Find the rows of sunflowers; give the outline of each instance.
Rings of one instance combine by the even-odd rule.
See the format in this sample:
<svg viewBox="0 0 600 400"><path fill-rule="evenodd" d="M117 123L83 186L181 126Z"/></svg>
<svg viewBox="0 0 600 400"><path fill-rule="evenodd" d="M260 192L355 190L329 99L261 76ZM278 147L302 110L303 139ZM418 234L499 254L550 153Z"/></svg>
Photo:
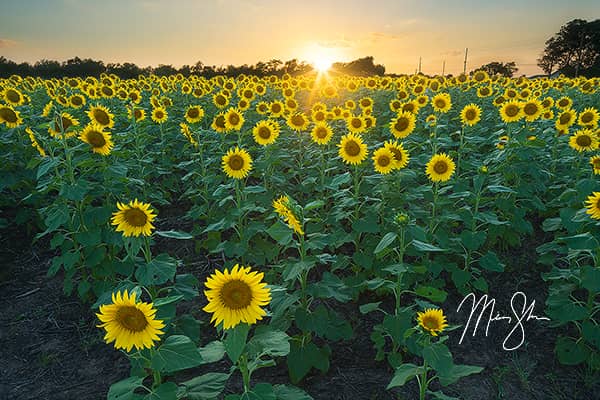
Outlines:
<svg viewBox="0 0 600 400"><path fill-rule="evenodd" d="M448 332L460 322L447 320L443 302L453 293L488 292L488 276L516 271L509 250L528 246L532 236L543 232L536 265L549 290L544 312L554 327L571 327L556 336L555 353L560 363L600 370L600 328L597 313L600 308L600 224L599 79L510 79L478 72L466 77L329 77L324 75L269 77L143 77L124 81L113 75L45 80L15 76L0 81L0 144L3 156L0 205L20 205L14 221L0 220L0 226L17 225L38 231L36 241L45 238L56 252L47 274L64 276L64 291L92 304L106 342L121 350L131 363L131 377L107 387L109 399L218 399L232 375L241 374L244 392L226 395L225 399L311 399L311 395L298 387L308 374L328 371L332 343L351 339L354 328L340 310L343 303L353 304L363 314L374 313L380 321L370 334L378 359L394 368L388 389L394 391L415 378L421 398L449 399L440 389L483 369L477 366L456 364L446 341ZM218 267L202 278L190 273L187 263L157 249L156 240L192 240L197 253L206 254ZM252 381L254 371L277 365L288 369L290 385ZM182 370L208 369L228 358L229 370L214 369L182 382L175 375ZM201 313L181 313L184 303L193 304ZM360 303L366 293L378 302Z"/></svg>

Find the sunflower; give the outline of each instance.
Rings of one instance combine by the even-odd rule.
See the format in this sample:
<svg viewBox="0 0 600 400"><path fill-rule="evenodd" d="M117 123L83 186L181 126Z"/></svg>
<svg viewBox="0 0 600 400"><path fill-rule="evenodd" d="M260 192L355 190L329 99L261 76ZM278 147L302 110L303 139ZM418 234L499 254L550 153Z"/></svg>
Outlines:
<svg viewBox="0 0 600 400"><path fill-rule="evenodd" d="M376 150L372 158L374 163L374 170L382 174L387 174L396 168L396 160L394 154L389 148L383 147Z"/></svg>
<svg viewBox="0 0 600 400"><path fill-rule="evenodd" d="M541 115L544 109L540 102L536 99L531 99L522 104L522 108L524 117L527 122L532 122L538 119Z"/></svg>
<svg viewBox="0 0 600 400"><path fill-rule="evenodd" d="M235 130L236 131L240 131L245 121L242 111L237 108L231 108L224 113L225 122L225 128L229 131Z"/></svg>
<svg viewBox="0 0 600 400"><path fill-rule="evenodd" d="M21 125L22 121L23 122L19 115L19 112L15 110L12 106L8 105L0 105L0 123L5 123L8 128L15 128Z"/></svg>
<svg viewBox="0 0 600 400"><path fill-rule="evenodd" d="M463 125L467 125L472 126L476 124L480 121L482 112L479 106L472 103L463 108L460 114L461 122L462 120Z"/></svg>
<svg viewBox="0 0 600 400"><path fill-rule="evenodd" d="M436 126L437 122L437 118L434 114L430 114L430 115L426 117L425 121L428 125L432 127Z"/></svg>
<svg viewBox="0 0 600 400"><path fill-rule="evenodd" d="M265 115L267 114L269 110L269 106L267 102L263 101L261 101L256 105L255 109L257 113L261 115Z"/></svg>
<svg viewBox="0 0 600 400"><path fill-rule="evenodd" d="M92 122L94 122L102 127L111 129L114 125L114 115L105 107L101 105L94 105L96 106L91 106L87 114Z"/></svg>
<svg viewBox="0 0 600 400"><path fill-rule="evenodd" d="M159 124L162 124L168 120L168 113L166 109L162 107L156 107L158 108L153 108L151 115L151 119L155 122Z"/></svg>
<svg viewBox="0 0 600 400"><path fill-rule="evenodd" d="M600 221L600 192L593 192L592 195L588 196L587 200L586 201L586 208L588 209L586 213L590 215L592 219L599 219Z"/></svg>
<svg viewBox="0 0 600 400"><path fill-rule="evenodd" d="M439 93L434 96L431 101L434 111L442 113L446 113L450 110L452 106L450 94L446 93Z"/></svg>
<svg viewBox="0 0 600 400"><path fill-rule="evenodd" d="M180 123L180 131L182 134L189 142L191 144L195 147L198 147L198 143L194 137L188 125L184 123Z"/></svg>
<svg viewBox="0 0 600 400"><path fill-rule="evenodd" d="M146 118L146 115L145 110L137 107L129 107L128 110L128 118L131 119L135 119L136 122L140 122Z"/></svg>
<svg viewBox="0 0 600 400"><path fill-rule="evenodd" d="M25 102L25 98L23 94L18 90L14 88L8 87L3 91L2 96L5 101L10 105L15 106L19 106L24 104Z"/></svg>
<svg viewBox="0 0 600 400"><path fill-rule="evenodd" d="M222 93L218 93L214 95L213 96L213 102L219 109L223 109L229 105L229 97Z"/></svg>
<svg viewBox="0 0 600 400"><path fill-rule="evenodd" d="M197 123L197 122L201 121L205 114L203 108L199 105L190 105L187 109L185 115L185 119L186 119L188 123Z"/></svg>
<svg viewBox="0 0 600 400"><path fill-rule="evenodd" d="M136 199L128 204L117 202L118 211L113 213L111 224L117 226L116 231L119 232L123 232L123 236L127 237L134 236L138 237L139 235L150 236L154 227L152 223L156 216L153 209L150 208L150 204L140 202Z"/></svg>
<svg viewBox="0 0 600 400"><path fill-rule="evenodd" d="M571 108L573 104L573 100L568 97L564 96L565 97L562 97L555 102L555 106L563 110L567 110Z"/></svg>
<svg viewBox="0 0 600 400"><path fill-rule="evenodd" d="M81 133L79 137L82 141L91 145L93 152L106 156L110 154L113 144L110 132L104 132L101 126L91 121L84 129Z"/></svg>
<svg viewBox="0 0 600 400"><path fill-rule="evenodd" d="M384 144L384 148L390 150L394 156L395 162L394 169L401 169L406 167L410 158L408 152L404 149L402 144L395 141L386 141Z"/></svg>
<svg viewBox="0 0 600 400"><path fill-rule="evenodd" d="M211 125L212 129L219 133L223 133L227 131L227 129L225 125L225 115L223 112L216 114Z"/></svg>
<svg viewBox="0 0 600 400"><path fill-rule="evenodd" d="M51 101L49 101L44 107L42 113L42 117L46 117L49 116L53 106L53 102Z"/></svg>
<svg viewBox="0 0 600 400"><path fill-rule="evenodd" d="M286 122L289 127L298 132L306 130L309 124L309 120L303 113L299 112L300 113L291 113L288 117Z"/></svg>
<svg viewBox="0 0 600 400"><path fill-rule="evenodd" d="M290 203L289 197L284 195L273 201L273 206L275 211L283 218L285 222L293 231L299 235L304 235L302 225L292 210Z"/></svg>
<svg viewBox="0 0 600 400"><path fill-rule="evenodd" d="M360 137L350 133L342 137L341 141L338 145L339 149L339 155L345 163L354 165L358 165L366 158L368 153L367 146Z"/></svg>
<svg viewBox="0 0 600 400"><path fill-rule="evenodd" d="M419 325L426 331L430 333L432 336L436 336L444 330L448 326L446 318L443 313L443 310L439 309L426 309L425 312L418 312L417 317Z"/></svg>
<svg viewBox="0 0 600 400"><path fill-rule="evenodd" d="M320 145L326 145L331 140L333 133L332 128L325 122L316 123L311 132L311 137L314 142Z"/></svg>
<svg viewBox="0 0 600 400"><path fill-rule="evenodd" d="M356 134L362 133L367 130L366 122L364 118L360 116L350 116L350 117L346 119L346 123L348 130L352 133L358 133Z"/></svg>
<svg viewBox="0 0 600 400"><path fill-rule="evenodd" d="M29 127L25 127L25 131L28 135L30 139L32 147L34 147L38 152L40 156L45 157L46 157L46 153L42 147L39 144L32 129Z"/></svg>
<svg viewBox="0 0 600 400"><path fill-rule="evenodd" d="M280 101L277 100L272 102L269 105L269 112L272 117L279 117L284 113L285 109L284 104Z"/></svg>
<svg viewBox="0 0 600 400"><path fill-rule="evenodd" d="M505 123L515 122L519 120L523 117L523 111L521 105L518 101L507 101L502 104L499 110L500 116Z"/></svg>
<svg viewBox="0 0 600 400"><path fill-rule="evenodd" d="M598 156L592 156L590 159L590 163L592 166L593 173L597 175L600 175L600 156L596 155Z"/></svg>
<svg viewBox="0 0 600 400"><path fill-rule="evenodd" d="M592 130L588 129L584 129L578 131L570 137L569 142L569 146L579 152L589 151L593 151L597 149L599 144L598 139Z"/></svg>
<svg viewBox="0 0 600 400"><path fill-rule="evenodd" d="M239 266L237 263L230 272L226 268L223 273L217 270L205 281L205 286L208 290L204 292L209 303L202 310L213 314L211 320L217 327L222 321L224 329L230 329L241 323L253 324L262 319L267 313L260 307L268 305L271 299L270 289L266 287L266 283L262 282L265 273L252 272L250 267Z"/></svg>
<svg viewBox="0 0 600 400"><path fill-rule="evenodd" d="M554 104L554 99L551 97L546 97L541 103L542 107L543 107L546 109L551 108Z"/></svg>
<svg viewBox="0 0 600 400"><path fill-rule="evenodd" d="M427 164L426 169L426 173L431 181L436 182L444 182L449 180L455 169L455 164L451 158L444 153L435 154Z"/></svg>
<svg viewBox="0 0 600 400"><path fill-rule="evenodd" d="M364 97L359 100L359 104L362 109L371 108L372 108L374 103L372 98L368 97Z"/></svg>
<svg viewBox="0 0 600 400"><path fill-rule="evenodd" d="M555 123L556 128L558 129L563 128L567 128L573 125L577 119L577 115L575 111L571 109L567 109L560 113Z"/></svg>
<svg viewBox="0 0 600 400"><path fill-rule="evenodd" d="M222 168L228 177L236 179L242 179L246 177L252 168L252 159L250 155L247 151L236 146L234 149L230 149L222 158Z"/></svg>
<svg viewBox="0 0 600 400"><path fill-rule="evenodd" d="M490 96L493 94L493 90L488 86L482 86L477 89L477 97L480 98L485 98Z"/></svg>
<svg viewBox="0 0 600 400"><path fill-rule="evenodd" d="M262 120L257 123L253 129L253 136L256 142L260 145L265 146L274 143L278 137L280 132L280 128L278 123L273 120Z"/></svg>
<svg viewBox="0 0 600 400"><path fill-rule="evenodd" d="M136 293L126 291L122 292L112 293L112 304L105 305L101 305L97 314L98 319L102 322L98 327L106 329L106 334L104 340L108 343L116 342L114 345L116 349L124 349L128 352L134 347L139 350L154 347L154 342L160 340L159 335L165 334L161 329L165 327L163 321L156 319L156 310L153 303L140 302L136 301Z"/></svg>
<svg viewBox="0 0 600 400"><path fill-rule="evenodd" d="M318 110L313 110L311 113L311 117L312 121L316 123L323 122L327 120L327 115L326 110L320 109Z"/></svg>
<svg viewBox="0 0 600 400"><path fill-rule="evenodd" d="M583 110L579 115L578 120L578 124L582 126L590 127L594 128L598 126L599 118L600 120L600 114L595 108L589 107Z"/></svg>
<svg viewBox="0 0 600 400"><path fill-rule="evenodd" d="M86 104L86 102L85 97L80 94L75 94L69 97L69 103L71 107L76 108L80 108Z"/></svg>
<svg viewBox="0 0 600 400"><path fill-rule="evenodd" d="M62 132L67 133L65 137L71 137L75 135L73 132L68 132L69 129L79 125L79 121L70 114L63 111L50 125L48 131L52 137L57 137L61 136Z"/></svg>
<svg viewBox="0 0 600 400"><path fill-rule="evenodd" d="M396 117L391 120L389 125L391 133L397 138L404 138L408 136L415 129L416 123L416 118L414 114L409 112L400 112Z"/></svg>

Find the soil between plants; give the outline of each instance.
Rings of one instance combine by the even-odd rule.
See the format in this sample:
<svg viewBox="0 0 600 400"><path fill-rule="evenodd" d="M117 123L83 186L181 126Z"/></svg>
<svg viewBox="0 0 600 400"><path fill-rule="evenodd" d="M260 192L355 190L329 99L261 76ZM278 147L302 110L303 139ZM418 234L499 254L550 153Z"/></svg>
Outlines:
<svg viewBox="0 0 600 400"><path fill-rule="evenodd" d="M81 400L104 399L111 384L129 376L129 364L125 356L104 343L93 310L76 296L64 296L62 289L62 276L47 278L46 273L54 254L43 241L30 247L31 239L21 232L4 230L0 242L0 344L0 400L24 399L74 399ZM460 345L461 328L450 333L449 347L457 364L477 365L486 368L482 373L465 378L445 389L434 383L432 390L443 389L445 394L467 400L495 399L526 400L585 400L600 399L600 377L588 375L583 367L560 366L553 353L554 341L562 329L550 328L545 321L531 321L525 325L526 343L518 350L510 352L502 350L502 341L513 325L494 323L487 338L482 328L474 338L468 334ZM354 336L349 341L330 343L332 354L330 368L326 374L314 371L298 385L317 400L353 400L414 399L418 398L418 388L414 379L401 388L385 390L394 373L386 361L375 362L375 350L369 337L374 325L381 323L381 314L360 315L357 305L380 300L389 301L369 295L361 297L360 302L334 306L353 324ZM536 300L535 314L542 316L547 289L540 276L540 268L534 267L535 245L523 244L522 248L531 250L509 255L515 262L510 272L487 276L491 296L497 300L497 309L508 316L511 295L518 290L525 292L530 300ZM186 271L195 273L201 281L214 266L206 257L194 254L192 245L181 245L182 241L160 239L158 245L184 261ZM253 383L264 382L290 384L284 360L278 360L279 366L258 371L253 377ZM465 323L467 315L455 312L463 296L451 291L443 307L451 323ZM210 371L228 371L230 364L226 360L215 365L185 372L175 377L176 382ZM236 373L230 380L224 393L239 393L242 385L240 376Z"/></svg>

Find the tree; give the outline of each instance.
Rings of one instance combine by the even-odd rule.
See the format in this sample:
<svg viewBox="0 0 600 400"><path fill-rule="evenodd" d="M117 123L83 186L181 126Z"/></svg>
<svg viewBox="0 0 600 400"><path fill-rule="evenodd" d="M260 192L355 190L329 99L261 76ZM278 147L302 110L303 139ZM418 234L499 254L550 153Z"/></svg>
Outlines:
<svg viewBox="0 0 600 400"><path fill-rule="evenodd" d="M505 63L496 61L483 65L476 70L482 70L486 72L490 75L494 75L498 74L507 77L512 77L518 70L514 61L509 62ZM471 71L471 75L474 71Z"/></svg>
<svg viewBox="0 0 600 400"><path fill-rule="evenodd" d="M600 67L600 19L589 22L579 19L574 19L561 27L558 33L546 41L544 52L538 60L538 66L547 73L551 74L555 66L560 72L570 76L577 76L581 74L589 75Z"/></svg>
<svg viewBox="0 0 600 400"><path fill-rule="evenodd" d="M377 75L385 75L385 68L383 65L374 63L374 57L368 56L369 57L360 58L347 63L343 63L339 62L332 65L332 70L342 73L352 75L364 76Z"/></svg>

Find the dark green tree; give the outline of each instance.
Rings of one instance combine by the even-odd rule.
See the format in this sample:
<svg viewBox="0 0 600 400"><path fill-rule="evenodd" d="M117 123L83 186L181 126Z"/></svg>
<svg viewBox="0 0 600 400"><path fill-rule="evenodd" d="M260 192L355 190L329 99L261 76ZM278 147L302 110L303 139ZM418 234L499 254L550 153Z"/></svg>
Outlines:
<svg viewBox="0 0 600 400"><path fill-rule="evenodd" d="M486 72L490 75L494 75L498 74L507 77L512 77L518 70L514 61L504 63L495 61L490 63L483 65L476 70L482 70ZM472 73L476 71L471 71Z"/></svg>

